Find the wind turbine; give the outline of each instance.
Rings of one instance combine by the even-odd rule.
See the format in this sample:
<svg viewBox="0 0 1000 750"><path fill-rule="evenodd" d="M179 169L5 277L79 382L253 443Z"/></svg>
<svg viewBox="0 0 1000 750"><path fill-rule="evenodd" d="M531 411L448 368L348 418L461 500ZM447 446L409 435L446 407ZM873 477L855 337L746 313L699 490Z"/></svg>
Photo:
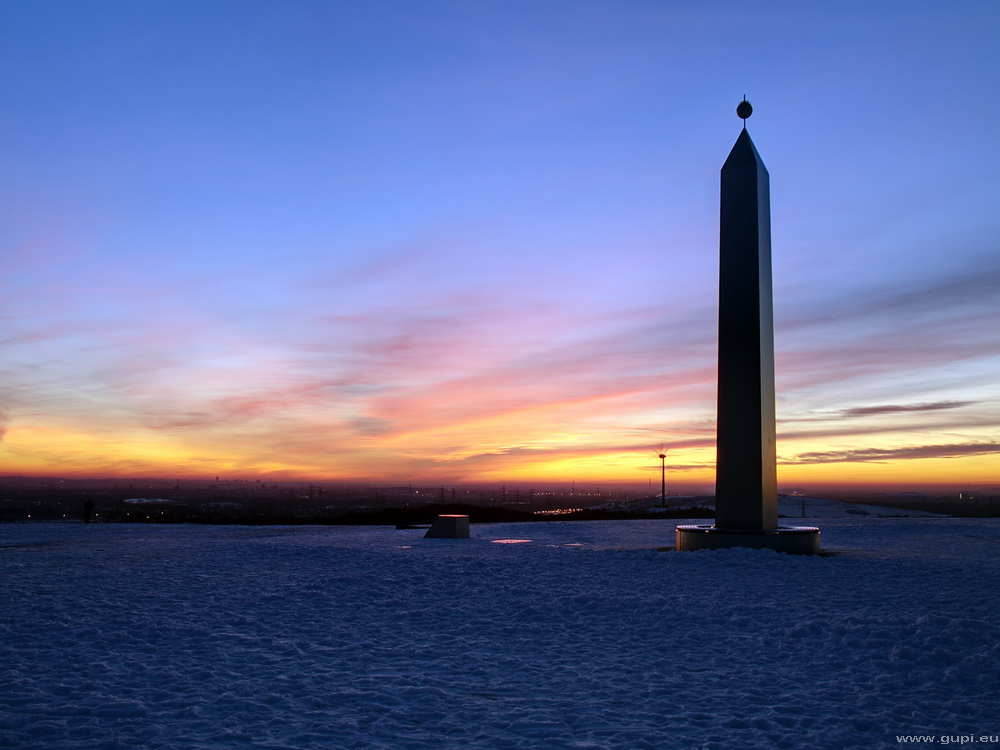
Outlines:
<svg viewBox="0 0 1000 750"><path fill-rule="evenodd" d="M661 507L666 508L665 468L665 461L666 455L665 450L661 445L658 457L661 461Z"/></svg>

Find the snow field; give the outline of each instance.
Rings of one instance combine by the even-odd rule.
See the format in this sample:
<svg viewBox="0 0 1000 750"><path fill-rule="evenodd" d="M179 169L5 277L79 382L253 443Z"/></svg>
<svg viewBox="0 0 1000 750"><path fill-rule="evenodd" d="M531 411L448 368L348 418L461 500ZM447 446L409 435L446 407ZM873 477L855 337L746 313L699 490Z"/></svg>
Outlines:
<svg viewBox="0 0 1000 750"><path fill-rule="evenodd" d="M25 748L804 748L897 747L896 734L1000 734L1000 641L998 634L1000 522L984 519L834 519L821 525L828 557L798 557L748 550L685 553L656 551L672 543L674 521L643 521L473 525L471 540L424 540L420 531L373 527L238 527L30 524L0 527L0 747Z"/></svg>

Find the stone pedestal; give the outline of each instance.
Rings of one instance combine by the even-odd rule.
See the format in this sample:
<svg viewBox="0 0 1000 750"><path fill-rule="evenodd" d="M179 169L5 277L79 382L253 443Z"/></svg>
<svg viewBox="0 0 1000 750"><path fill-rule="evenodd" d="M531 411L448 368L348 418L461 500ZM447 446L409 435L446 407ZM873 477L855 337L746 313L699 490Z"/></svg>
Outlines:
<svg viewBox="0 0 1000 750"><path fill-rule="evenodd" d="M817 527L780 526L772 529L756 530L728 529L706 525L685 525L676 527L676 549L680 551L689 551L706 549L711 550L738 547L758 549L770 549L791 554L817 554L820 550L820 533Z"/></svg>
<svg viewBox="0 0 1000 750"><path fill-rule="evenodd" d="M465 515L440 515L434 521L432 525L425 534L425 538L469 538L470 534L470 527L469 516Z"/></svg>

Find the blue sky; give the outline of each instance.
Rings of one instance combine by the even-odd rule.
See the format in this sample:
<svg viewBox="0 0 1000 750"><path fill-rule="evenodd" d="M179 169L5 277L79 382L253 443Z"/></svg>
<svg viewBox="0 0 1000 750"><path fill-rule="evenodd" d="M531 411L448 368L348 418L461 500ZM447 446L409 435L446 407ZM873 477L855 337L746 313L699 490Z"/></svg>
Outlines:
<svg viewBox="0 0 1000 750"><path fill-rule="evenodd" d="M997 139L1000 8L994 3L396 2L7 2L0 9L0 313L1 472L9 473L387 478L444 481L515 479L645 481L659 446L668 447L678 483L710 484L714 449L714 363L719 169L740 130L734 107L745 93L756 109L747 125L771 174L779 426L779 479L788 482L1000 482L994 468L1000 450Z"/></svg>

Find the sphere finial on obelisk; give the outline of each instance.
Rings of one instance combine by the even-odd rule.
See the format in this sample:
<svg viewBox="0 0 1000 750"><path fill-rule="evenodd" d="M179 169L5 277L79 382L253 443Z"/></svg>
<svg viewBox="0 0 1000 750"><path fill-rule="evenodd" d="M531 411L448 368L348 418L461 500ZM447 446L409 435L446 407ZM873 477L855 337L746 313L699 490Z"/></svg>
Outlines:
<svg viewBox="0 0 1000 750"><path fill-rule="evenodd" d="M745 130L746 127L746 119L752 115L753 109L750 103L744 95L743 101L739 103L736 109L737 116L744 121L743 126Z"/></svg>

